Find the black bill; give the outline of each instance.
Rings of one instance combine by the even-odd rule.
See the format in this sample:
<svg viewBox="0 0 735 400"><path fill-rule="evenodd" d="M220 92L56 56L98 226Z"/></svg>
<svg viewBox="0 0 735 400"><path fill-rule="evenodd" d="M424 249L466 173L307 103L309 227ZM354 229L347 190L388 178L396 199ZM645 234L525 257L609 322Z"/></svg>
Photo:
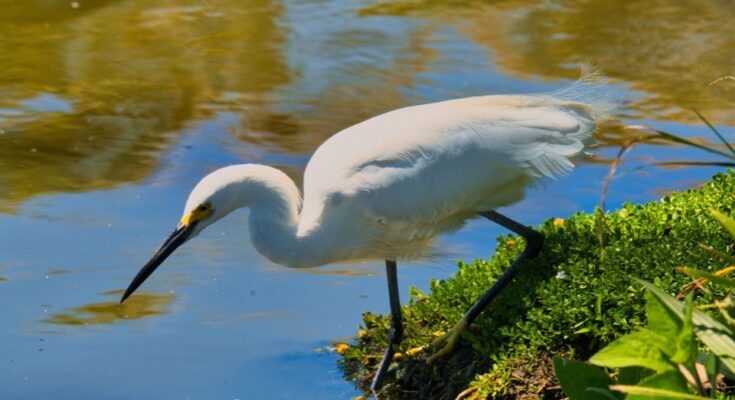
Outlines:
<svg viewBox="0 0 735 400"><path fill-rule="evenodd" d="M187 240L196 224L195 221L189 225L178 227L165 241L152 257L141 269L131 282L120 300L121 304L151 275L162 262L182 244Z"/></svg>

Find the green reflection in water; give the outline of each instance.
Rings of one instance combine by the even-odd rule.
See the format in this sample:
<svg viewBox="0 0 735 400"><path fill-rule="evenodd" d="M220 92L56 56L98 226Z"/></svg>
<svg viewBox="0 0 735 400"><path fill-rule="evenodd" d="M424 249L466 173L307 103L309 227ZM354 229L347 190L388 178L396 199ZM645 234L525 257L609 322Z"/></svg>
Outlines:
<svg viewBox="0 0 735 400"><path fill-rule="evenodd" d="M363 15L385 14L407 17L425 16L436 17L455 25L475 42L493 51L493 59L507 74L527 78L533 75L550 78L575 78L578 73L577 63L588 60L599 66L611 77L631 84L632 88L644 92L644 98L628 106L633 110L644 115L668 120L699 121L689 109L696 108L709 118L719 123L735 125L732 108L735 103L735 84L728 82L706 89L709 83L723 76L732 75L735 56L735 9L730 2L715 2L658 0L642 2L623 2L612 0L530 2L521 0L476 1L398 0L378 3L363 10Z"/></svg>
<svg viewBox="0 0 735 400"><path fill-rule="evenodd" d="M0 275L0 282L8 280L9 279L5 276Z"/></svg>
<svg viewBox="0 0 735 400"><path fill-rule="evenodd" d="M112 324L122 320L138 319L150 316L165 314L174 298L174 294L138 294L129 298L125 303L121 304L117 301L112 301L93 303L74 308L67 312L58 313L42 321L48 323L66 325L76 325ZM123 293L122 289L102 293L106 295L117 298Z"/></svg>
<svg viewBox="0 0 735 400"><path fill-rule="evenodd" d="M163 0L145 2L83 1L74 9L68 3L39 1L19 2L0 0L0 71L0 170L0 212L14 212L19 203L38 194L104 189L143 179L156 169L163 154L178 137L178 133L190 123L211 116L213 104L226 103L227 93L246 93L255 100L248 105L256 109L270 107L257 99L290 80L282 55L283 32L275 23L282 13L281 6L266 0L237 1L233 0L207 1L197 5L179 6L179 2ZM49 98L55 106L49 107Z"/></svg>

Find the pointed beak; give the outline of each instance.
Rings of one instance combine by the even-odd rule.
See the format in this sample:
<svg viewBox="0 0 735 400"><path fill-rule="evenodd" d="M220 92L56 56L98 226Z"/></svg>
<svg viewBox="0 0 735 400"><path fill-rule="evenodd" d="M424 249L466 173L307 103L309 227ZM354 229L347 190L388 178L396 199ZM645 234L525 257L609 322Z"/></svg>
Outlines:
<svg viewBox="0 0 735 400"><path fill-rule="evenodd" d="M197 221L193 221L188 224L182 224L174 230L152 257L141 269L131 282L120 300L121 304L153 273L160 264L182 244L188 239L197 223Z"/></svg>

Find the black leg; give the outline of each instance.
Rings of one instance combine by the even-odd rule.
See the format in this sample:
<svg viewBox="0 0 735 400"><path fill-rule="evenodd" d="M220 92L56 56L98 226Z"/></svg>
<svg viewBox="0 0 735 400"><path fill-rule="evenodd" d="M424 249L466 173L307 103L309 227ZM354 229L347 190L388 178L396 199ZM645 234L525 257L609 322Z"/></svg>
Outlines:
<svg viewBox="0 0 735 400"><path fill-rule="evenodd" d="M542 247L544 239L542 234L519 223L495 211L489 211L478 213L482 216L524 237L526 241L526 247L519 257L511 263L509 267L499 279L495 283L470 309L463 318L467 325L471 324L517 274L518 270L518 265L527 259L533 259L538 255Z"/></svg>
<svg viewBox="0 0 735 400"><path fill-rule="evenodd" d="M382 382L395 354L395 350L402 340L403 331L398 286L396 261L386 260L386 269L388 285L391 314L391 325L389 333L389 343L379 367L371 385L371 390L377 399L377 391L382 387Z"/></svg>
<svg viewBox="0 0 735 400"><path fill-rule="evenodd" d="M539 253L542 247L544 239L542 234L519 223L495 211L479 212L478 214L524 237L526 241L526 247L519 257L511 263L509 267L495 283L468 311L463 317L440 341L447 341L445 347L440 350L429 358L427 362L432 363L437 359L451 352L459 339L461 332L475 320L479 315L497 296L517 274L518 270L518 265L527 259L535 258Z"/></svg>

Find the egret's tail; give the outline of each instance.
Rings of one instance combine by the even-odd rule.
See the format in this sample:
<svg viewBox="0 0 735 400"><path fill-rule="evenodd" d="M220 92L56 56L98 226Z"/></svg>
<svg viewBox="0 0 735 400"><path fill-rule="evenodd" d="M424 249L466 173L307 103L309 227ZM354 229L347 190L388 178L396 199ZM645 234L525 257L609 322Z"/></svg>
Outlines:
<svg viewBox="0 0 735 400"><path fill-rule="evenodd" d="M529 142L521 149L517 149L512 156L516 160L528 163L531 177L545 176L553 178L565 175L573 169L572 159L579 155L586 146L594 143L594 136L601 124L612 118L616 105L608 81L600 71L584 63L581 67L581 75L579 79L566 88L547 93L542 93L528 96L529 105L537 104L544 107L555 106L557 114L549 113L546 122L556 121L557 124L546 130L547 135L529 136ZM575 129L571 129L563 123L570 117L578 124L573 124Z"/></svg>
<svg viewBox="0 0 735 400"><path fill-rule="evenodd" d="M582 63L580 67L581 68L580 77L568 87L545 94L547 96L560 100L578 103L585 108L586 111L590 113L597 125L613 118L614 110L619 106L614 99L612 89L609 85L609 80L600 70L589 63Z"/></svg>

